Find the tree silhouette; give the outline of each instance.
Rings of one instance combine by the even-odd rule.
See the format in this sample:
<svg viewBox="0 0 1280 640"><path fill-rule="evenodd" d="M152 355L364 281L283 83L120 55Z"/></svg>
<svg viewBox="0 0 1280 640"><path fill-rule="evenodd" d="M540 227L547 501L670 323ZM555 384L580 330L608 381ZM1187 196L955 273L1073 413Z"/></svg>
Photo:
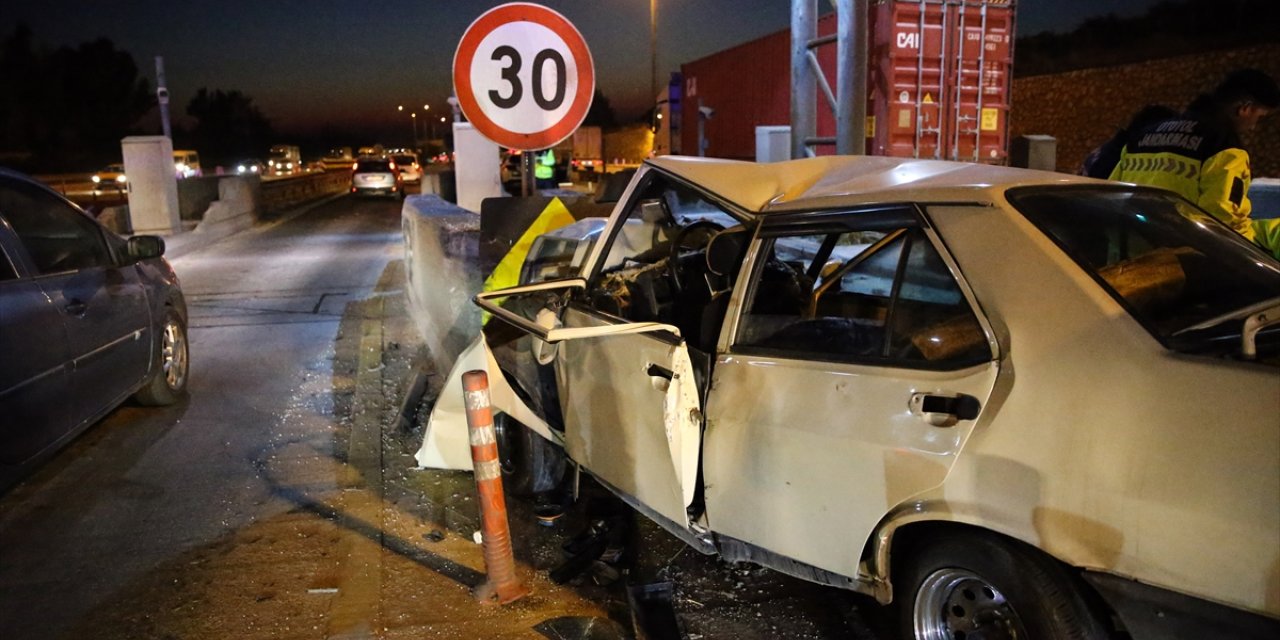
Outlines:
<svg viewBox="0 0 1280 640"><path fill-rule="evenodd" d="M0 92L0 150L6 157L25 158L28 168L85 168L120 156L120 140L130 133L131 128L151 107L152 99L148 81L139 77L137 67L131 55L116 48L110 40L100 39L73 47L61 47L50 53L37 48L29 28L21 25L0 42L0 77L5 78L5 91Z"/></svg>
<svg viewBox="0 0 1280 640"><path fill-rule="evenodd" d="M583 125L592 126L600 126L604 128L609 128L616 125L616 116L608 100L598 88L594 93L592 103L583 121Z"/></svg>
<svg viewBox="0 0 1280 640"><path fill-rule="evenodd" d="M216 163L227 163L240 158L261 157L271 143L273 132L269 121L253 103L252 98L236 90L226 91L201 88L187 105L186 113L196 119L196 123L190 134L194 146L205 157Z"/></svg>

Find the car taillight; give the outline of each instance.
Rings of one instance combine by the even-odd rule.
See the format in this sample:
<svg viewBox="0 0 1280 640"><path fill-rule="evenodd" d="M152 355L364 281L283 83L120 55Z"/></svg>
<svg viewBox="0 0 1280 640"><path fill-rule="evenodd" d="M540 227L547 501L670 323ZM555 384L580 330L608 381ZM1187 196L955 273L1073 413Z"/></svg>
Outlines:
<svg viewBox="0 0 1280 640"><path fill-rule="evenodd" d="M389 167L391 170L395 170L396 169L396 165L394 162L390 162L392 163L389 163Z"/></svg>

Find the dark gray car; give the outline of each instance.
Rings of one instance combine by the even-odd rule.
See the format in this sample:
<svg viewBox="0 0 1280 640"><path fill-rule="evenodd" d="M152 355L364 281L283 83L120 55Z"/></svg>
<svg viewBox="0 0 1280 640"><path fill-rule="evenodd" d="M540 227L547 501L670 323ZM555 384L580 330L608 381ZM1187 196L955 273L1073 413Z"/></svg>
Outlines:
<svg viewBox="0 0 1280 640"><path fill-rule="evenodd" d="M160 405L176 402L185 392L188 377L187 310L175 273L163 258L164 240L153 236L138 236L126 240L110 232L65 198L25 176L0 169L0 489L6 486L132 395L141 404Z"/></svg>

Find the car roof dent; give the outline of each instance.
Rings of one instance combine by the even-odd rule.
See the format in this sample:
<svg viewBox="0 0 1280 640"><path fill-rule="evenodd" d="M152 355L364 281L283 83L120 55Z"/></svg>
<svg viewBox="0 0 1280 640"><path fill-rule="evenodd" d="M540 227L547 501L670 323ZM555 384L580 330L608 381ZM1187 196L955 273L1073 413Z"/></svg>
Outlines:
<svg viewBox="0 0 1280 640"><path fill-rule="evenodd" d="M772 163L765 163L673 156L663 156L647 160L648 164L698 185L748 212L763 213L811 208L826 208L870 202L983 200L992 198L1012 186L1099 182L1065 174L968 163L875 156L823 156Z"/></svg>

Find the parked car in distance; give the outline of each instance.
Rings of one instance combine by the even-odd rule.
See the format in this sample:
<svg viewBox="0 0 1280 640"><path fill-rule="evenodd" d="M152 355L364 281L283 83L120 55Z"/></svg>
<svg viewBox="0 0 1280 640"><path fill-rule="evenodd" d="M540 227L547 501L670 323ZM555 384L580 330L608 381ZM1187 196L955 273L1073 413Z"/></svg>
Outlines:
<svg viewBox="0 0 1280 640"><path fill-rule="evenodd" d="M387 158L378 158L368 157L357 160L353 165L351 193L366 195L387 195L395 197L403 195L403 185L401 175L395 162Z"/></svg>
<svg viewBox="0 0 1280 640"><path fill-rule="evenodd" d="M403 182L408 183L420 183L422 176L422 171L417 154L406 151L398 151L389 156L399 170Z"/></svg>
<svg viewBox="0 0 1280 640"><path fill-rule="evenodd" d="M94 183L93 191L94 195L101 195L108 192L123 193L127 188L127 177L122 163L115 163L107 166L93 175L90 180Z"/></svg>
<svg viewBox="0 0 1280 640"><path fill-rule="evenodd" d="M765 164L667 156L645 162L604 228L579 224L532 247L524 279L558 278L480 294L476 301L489 314L487 348L500 369L489 374L508 481L534 491L557 487L566 458L692 547L735 561L751 561L811 581L853 590L893 606L902 638L1280 638L1280 263L1197 207L1165 190L995 166L881 157L824 157ZM419 464L470 469L465 420L437 410L430 421Z"/></svg>
<svg viewBox="0 0 1280 640"><path fill-rule="evenodd" d="M188 150L174 150L173 155L176 175L180 179L202 176L202 171L198 154L194 151Z"/></svg>
<svg viewBox="0 0 1280 640"><path fill-rule="evenodd" d="M136 236L126 240L110 232L68 200L26 176L0 169L0 355L0 488L6 487L129 397L148 405L169 405L184 396L188 384L187 309L177 277L163 256L164 240L154 236Z"/></svg>

